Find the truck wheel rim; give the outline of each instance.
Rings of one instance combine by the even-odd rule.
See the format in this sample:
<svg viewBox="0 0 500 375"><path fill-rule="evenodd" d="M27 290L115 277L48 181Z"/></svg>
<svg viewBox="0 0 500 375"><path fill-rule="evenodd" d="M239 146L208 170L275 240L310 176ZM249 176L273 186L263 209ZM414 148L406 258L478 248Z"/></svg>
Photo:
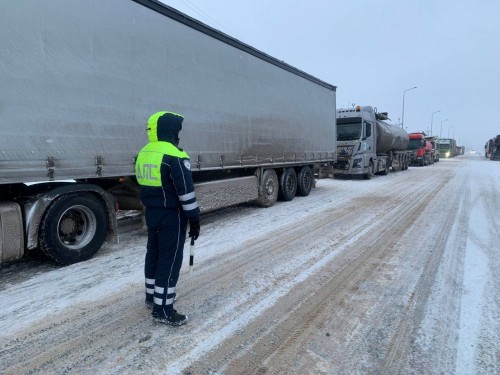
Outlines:
<svg viewBox="0 0 500 375"><path fill-rule="evenodd" d="M266 191L268 196L272 196L274 192L274 187L275 189L274 182L272 180L268 180L266 183Z"/></svg>
<svg viewBox="0 0 500 375"><path fill-rule="evenodd" d="M66 247L70 249L80 249L87 245L95 236L97 221L94 213L87 206L77 205L69 208L61 215L57 227L59 241Z"/></svg>
<svg viewBox="0 0 500 375"><path fill-rule="evenodd" d="M294 178L291 176L289 176L286 181L286 188L288 192L293 192L296 185Z"/></svg>
<svg viewBox="0 0 500 375"><path fill-rule="evenodd" d="M309 173L305 173L303 180L303 184L305 188L305 189L309 189L311 185L311 175L310 177Z"/></svg>

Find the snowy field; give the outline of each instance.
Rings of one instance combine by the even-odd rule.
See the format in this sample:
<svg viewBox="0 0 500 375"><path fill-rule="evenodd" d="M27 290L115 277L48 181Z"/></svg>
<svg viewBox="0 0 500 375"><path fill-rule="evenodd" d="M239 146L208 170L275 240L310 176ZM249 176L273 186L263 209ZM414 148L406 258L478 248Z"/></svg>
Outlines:
<svg viewBox="0 0 500 375"><path fill-rule="evenodd" d="M424 167L417 167L368 180L322 179L308 197L298 197L290 202L279 202L268 210L246 204L202 216L201 236L196 244L194 272L188 273L189 246L185 246L184 263L178 286L177 311L190 315L188 325L176 329L155 323L144 303L143 266L146 238L144 229L123 227L119 244L108 244L90 261L65 267L29 259L0 269L0 374L236 374L500 374L500 164L477 155L465 155Z"/></svg>

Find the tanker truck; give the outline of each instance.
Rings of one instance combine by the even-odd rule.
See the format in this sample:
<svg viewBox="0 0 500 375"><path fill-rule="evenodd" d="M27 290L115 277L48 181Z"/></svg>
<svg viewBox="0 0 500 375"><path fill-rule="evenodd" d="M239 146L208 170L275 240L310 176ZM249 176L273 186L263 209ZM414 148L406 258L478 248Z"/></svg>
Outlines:
<svg viewBox="0 0 500 375"><path fill-rule="evenodd" d="M190 156L197 197L202 213L243 202L252 202L267 208L279 200L288 201L297 196L307 196L324 167L331 170L336 157L336 87L285 63L154 0L19 0L0 2L0 32L3 42L0 63L0 223L0 263L21 258L26 251L39 249L59 263L69 264L88 259L97 252L105 240L118 241L116 210L140 210L139 189L134 173L134 157L147 142L146 125L149 115L159 111L171 111L185 116L179 144Z"/></svg>
<svg viewBox="0 0 500 375"><path fill-rule="evenodd" d="M434 143L426 136L425 132L415 132L409 134L409 142L408 149L412 151L410 159L410 165L419 166L426 166L434 163L436 159Z"/></svg>
<svg viewBox="0 0 500 375"><path fill-rule="evenodd" d="M387 175L390 170L397 171L406 170L409 166L411 151L407 150L409 139L406 131L385 121L389 119L387 113L379 113L372 106L356 106L351 109L338 109L337 114L337 161L334 165L334 176L348 176L359 175L366 179L370 179L375 174Z"/></svg>

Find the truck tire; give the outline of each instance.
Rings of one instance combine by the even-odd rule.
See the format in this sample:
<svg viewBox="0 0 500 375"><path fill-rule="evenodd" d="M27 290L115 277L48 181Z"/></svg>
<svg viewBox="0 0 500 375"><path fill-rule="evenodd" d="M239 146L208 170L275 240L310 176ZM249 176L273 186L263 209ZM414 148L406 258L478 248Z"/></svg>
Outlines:
<svg viewBox="0 0 500 375"><path fill-rule="evenodd" d="M279 185L278 178L275 170L271 169L266 169L263 173L261 178L261 182L259 188L258 197L255 201L256 204L261 207L271 207L276 201L278 197Z"/></svg>
<svg viewBox="0 0 500 375"><path fill-rule="evenodd" d="M292 168L286 168L283 172L280 179L278 199L282 201L291 201L295 197L297 189L297 176L295 170Z"/></svg>
<svg viewBox="0 0 500 375"><path fill-rule="evenodd" d="M372 160L370 160L369 165L369 172L362 175L363 179L368 180L370 180L372 177L374 173L374 165Z"/></svg>
<svg viewBox="0 0 500 375"><path fill-rule="evenodd" d="M402 171L406 170L406 163L407 163L406 159L404 155L400 155L398 159L399 163L398 162L399 166L401 172Z"/></svg>
<svg viewBox="0 0 500 375"><path fill-rule="evenodd" d="M305 166L300 169L298 176L297 187L297 195L300 196L304 197L309 195L312 188L313 183L314 179L313 173L310 167L309 166Z"/></svg>
<svg viewBox="0 0 500 375"><path fill-rule="evenodd" d="M60 196L47 210L41 223L39 233L39 248L52 259L61 264L67 265L90 259L100 248L105 239L107 231L107 217L105 208L98 199L88 193L79 193Z"/></svg>
<svg viewBox="0 0 500 375"><path fill-rule="evenodd" d="M382 175L387 175L389 172L390 168L388 163L385 164L385 169L381 172L379 173Z"/></svg>

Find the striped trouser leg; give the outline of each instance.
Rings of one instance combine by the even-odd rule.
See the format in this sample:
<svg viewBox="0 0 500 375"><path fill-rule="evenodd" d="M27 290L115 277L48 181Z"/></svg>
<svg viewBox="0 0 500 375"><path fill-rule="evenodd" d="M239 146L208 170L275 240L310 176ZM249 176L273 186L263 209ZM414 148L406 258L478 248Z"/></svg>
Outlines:
<svg viewBox="0 0 500 375"><path fill-rule="evenodd" d="M175 287L173 287L167 288L166 293L165 292L165 288L157 286L155 286L154 289L155 294L154 299L154 303L157 305L162 305L168 308L172 306L174 302L175 294Z"/></svg>
<svg viewBox="0 0 500 375"><path fill-rule="evenodd" d="M178 279L183 257L183 250L186 234L187 220L179 210L170 210L168 220L164 221L165 225L158 229L159 257L155 281L154 296L154 301L155 305L164 306L167 310L172 308L175 295L175 290Z"/></svg>
<svg viewBox="0 0 500 375"><path fill-rule="evenodd" d="M144 272L145 276L145 281L146 301L153 301L155 281L157 269L159 255L158 232L157 230L152 228L148 228L148 235L147 250L145 258Z"/></svg>
<svg viewBox="0 0 500 375"><path fill-rule="evenodd" d="M151 279L147 278L146 277L145 282L146 300L151 301L153 301L154 295L155 279Z"/></svg>

